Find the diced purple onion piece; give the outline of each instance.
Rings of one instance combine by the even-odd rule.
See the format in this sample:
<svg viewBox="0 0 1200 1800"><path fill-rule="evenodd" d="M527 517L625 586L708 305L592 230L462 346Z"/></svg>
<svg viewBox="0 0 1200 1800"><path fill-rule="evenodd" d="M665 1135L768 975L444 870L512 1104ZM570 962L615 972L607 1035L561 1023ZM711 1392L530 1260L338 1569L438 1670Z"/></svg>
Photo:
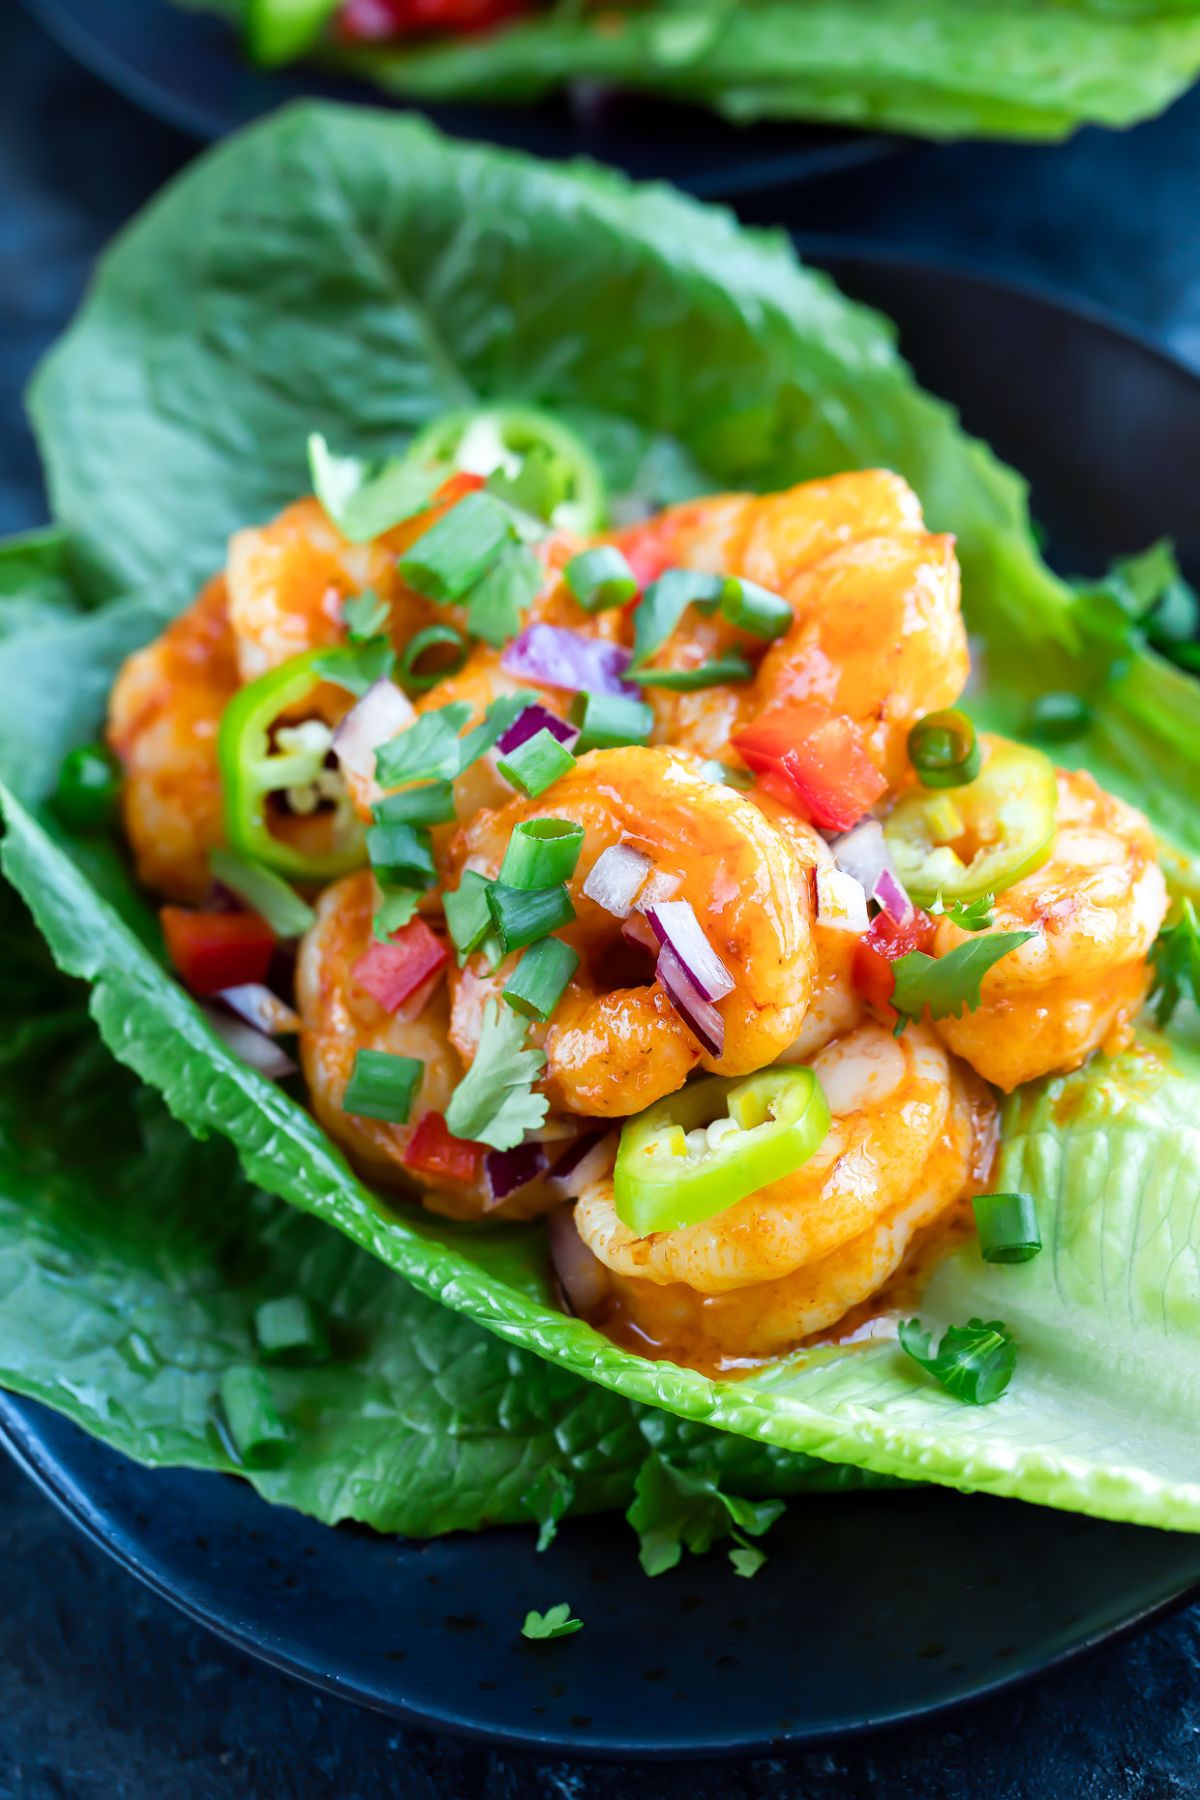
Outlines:
<svg viewBox="0 0 1200 1800"><path fill-rule="evenodd" d="M506 1150L490 1150L484 1160L484 1174L490 1198L485 1211L499 1204L511 1194L533 1181L546 1168L547 1158L544 1148L538 1143L528 1143Z"/></svg>
<svg viewBox="0 0 1200 1800"><path fill-rule="evenodd" d="M275 1040L225 1012L206 1006L205 1011L209 1023L228 1048L259 1073L272 1080L281 1079L296 1072L296 1065Z"/></svg>
<svg viewBox="0 0 1200 1800"><path fill-rule="evenodd" d="M255 1030L268 1036L299 1033L301 1022L297 1013L266 985L261 983L245 983L222 990L214 996L215 1000Z"/></svg>
<svg viewBox="0 0 1200 1800"><path fill-rule="evenodd" d="M606 1269L579 1236L570 1206L562 1206L547 1216L547 1227L550 1255L567 1307L577 1316L586 1317L597 1310L606 1298L609 1284Z"/></svg>
<svg viewBox="0 0 1200 1800"><path fill-rule="evenodd" d="M891 866L882 827L876 819L865 819L850 830L831 839L830 847L839 868L859 882L866 894L872 895L881 873Z"/></svg>
<svg viewBox="0 0 1200 1800"><path fill-rule="evenodd" d="M572 1200L609 1171L615 1157L615 1137L609 1129L602 1127L595 1130L582 1132L551 1166L548 1180Z"/></svg>
<svg viewBox="0 0 1200 1800"><path fill-rule="evenodd" d="M686 900L661 902L647 907L645 915L660 943L673 951L702 1000L715 1001L727 996L735 986L734 980L712 946L700 925L691 902Z"/></svg>
<svg viewBox="0 0 1200 1800"><path fill-rule="evenodd" d="M604 640L590 638L569 629L538 622L527 627L504 651L501 661L506 672L521 679L552 688L636 697L640 691L636 685L622 680L631 660L630 650Z"/></svg>
<svg viewBox="0 0 1200 1800"><path fill-rule="evenodd" d="M367 781L374 779L376 750L414 722L417 715L407 696L389 678L383 677L374 683L339 724L333 735L332 748L343 770Z"/></svg>
<svg viewBox="0 0 1200 1800"><path fill-rule="evenodd" d="M497 748L502 754L507 755L534 736L541 730L546 729L559 743L568 744L579 736L578 728L559 717L539 703L530 703L497 740Z"/></svg>
<svg viewBox="0 0 1200 1800"><path fill-rule="evenodd" d="M700 994L690 979L685 968L669 945L664 943L660 951L655 973L675 1009L711 1056L719 1058L724 1054L724 1021L717 1009Z"/></svg>
<svg viewBox="0 0 1200 1800"><path fill-rule="evenodd" d="M630 915L636 897L652 870L651 860L628 844L617 843L603 850L590 871L583 885L583 894L613 916L624 919Z"/></svg>
<svg viewBox="0 0 1200 1800"><path fill-rule="evenodd" d="M659 940L647 922L645 915L639 910L633 910L622 923L621 935L625 942L645 950L653 957L657 957L659 949Z"/></svg>
<svg viewBox="0 0 1200 1800"><path fill-rule="evenodd" d="M879 875L872 891L872 896L895 924L904 926L910 923L915 914L915 907L899 879L890 868L884 868Z"/></svg>

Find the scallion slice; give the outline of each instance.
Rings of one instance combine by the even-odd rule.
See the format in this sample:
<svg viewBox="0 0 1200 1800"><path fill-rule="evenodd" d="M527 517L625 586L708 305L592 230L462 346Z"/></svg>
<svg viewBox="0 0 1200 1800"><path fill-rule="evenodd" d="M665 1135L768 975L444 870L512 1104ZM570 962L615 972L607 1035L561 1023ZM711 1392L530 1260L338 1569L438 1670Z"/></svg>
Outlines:
<svg viewBox="0 0 1200 1800"><path fill-rule="evenodd" d="M635 635L633 665L641 664L671 636L689 605L695 605L702 611L712 611L721 600L724 587L724 577L699 571L671 567L649 585L633 615Z"/></svg>
<svg viewBox="0 0 1200 1800"><path fill-rule="evenodd" d="M911 728L907 742L909 758L922 784L928 788L945 788L965 785L975 780L982 765L982 755L973 724L960 709L947 709L926 715Z"/></svg>
<svg viewBox="0 0 1200 1800"><path fill-rule="evenodd" d="M468 647L460 632L448 624L434 624L416 633L406 646L400 661L400 671L406 686L414 692L428 691L441 681L459 672L467 661ZM451 655L431 657L429 652L451 650Z"/></svg>
<svg viewBox="0 0 1200 1800"><path fill-rule="evenodd" d="M733 654L721 658L709 660L695 667L674 669L630 669L628 679L646 687L656 687L673 691L692 692L727 683L746 681L752 678L754 672L750 664L741 656Z"/></svg>
<svg viewBox="0 0 1200 1800"><path fill-rule="evenodd" d="M504 952L530 944L572 921L575 916L575 910L565 887L526 889L511 887L497 882L489 885L487 902Z"/></svg>
<svg viewBox="0 0 1200 1800"><path fill-rule="evenodd" d="M550 888L569 880L577 865L584 838L583 828L570 820L546 817L523 821L515 827L508 843L499 876L501 884L524 889Z"/></svg>
<svg viewBox="0 0 1200 1800"><path fill-rule="evenodd" d="M627 604L639 591L638 581L624 555L614 545L600 545L574 556L565 566L563 579L584 611L596 613Z"/></svg>
<svg viewBox="0 0 1200 1800"><path fill-rule="evenodd" d="M302 935L315 921L315 912L283 878L263 865L224 848L216 848L210 854L210 867L214 878L262 918L280 938L292 938Z"/></svg>
<svg viewBox="0 0 1200 1800"><path fill-rule="evenodd" d="M262 1465L276 1459L290 1438L276 1408L269 1380L262 1370L249 1366L235 1366L226 1370L220 1382L220 1400L229 1439L238 1458L247 1466Z"/></svg>
<svg viewBox="0 0 1200 1800"><path fill-rule="evenodd" d="M503 990L503 998L516 1011L529 1018L545 1021L553 1011L578 967L580 959L577 952L559 938L545 936L527 949Z"/></svg>
<svg viewBox="0 0 1200 1800"><path fill-rule="evenodd" d="M653 728L654 716L652 707L644 701L622 696L584 692L576 695L572 701L569 715L571 723L579 728L579 736L573 750L577 756L594 749L646 743Z"/></svg>
<svg viewBox="0 0 1200 1800"><path fill-rule="evenodd" d="M785 599L754 582L741 577L732 576L725 579L721 600L721 613L727 621L737 627L763 639L772 640L786 633L793 620L792 608Z"/></svg>
<svg viewBox="0 0 1200 1800"><path fill-rule="evenodd" d="M1034 1199L1029 1193L1005 1193L975 1195L973 1203L981 1253L985 1261L996 1263L1016 1263L1028 1261L1042 1249Z"/></svg>
<svg viewBox="0 0 1200 1800"><path fill-rule="evenodd" d="M450 781L441 779L402 789L384 796L371 810L377 825L408 824L415 826L429 826L454 821L455 815L453 786Z"/></svg>
<svg viewBox="0 0 1200 1800"><path fill-rule="evenodd" d="M1090 706L1080 695L1067 691L1051 691L1039 695L1030 708L1027 722L1030 735L1049 743L1066 743L1080 737L1090 726L1092 715Z"/></svg>
<svg viewBox="0 0 1200 1800"><path fill-rule="evenodd" d="M543 729L497 762L498 772L530 799L538 796L575 765L575 758L547 729Z"/></svg>
<svg viewBox="0 0 1200 1800"><path fill-rule="evenodd" d="M308 1299L299 1295L286 1295L262 1303L255 1312L254 1327L259 1350L264 1359L281 1362L302 1362L319 1361L328 1355L329 1345L325 1328Z"/></svg>
<svg viewBox="0 0 1200 1800"><path fill-rule="evenodd" d="M436 878L436 869L428 832L409 823L388 823L374 826L366 833L366 846L373 871L383 887L397 887L428 888Z"/></svg>
<svg viewBox="0 0 1200 1800"><path fill-rule="evenodd" d="M416 1058L400 1056L391 1053L360 1048L357 1052L350 1080L344 1092L342 1104L344 1112L391 1123L405 1123L408 1119L416 1089L422 1077L424 1064Z"/></svg>
<svg viewBox="0 0 1200 1800"><path fill-rule="evenodd" d="M465 870L458 889L444 891L443 906L449 934L459 953L460 963L474 950L480 946L494 927L488 901L489 881L475 870Z"/></svg>
<svg viewBox="0 0 1200 1800"><path fill-rule="evenodd" d="M405 582L418 593L440 603L458 600L480 580L515 536L511 513L498 498L483 491L474 491L461 498L420 536L400 558L399 567Z"/></svg>

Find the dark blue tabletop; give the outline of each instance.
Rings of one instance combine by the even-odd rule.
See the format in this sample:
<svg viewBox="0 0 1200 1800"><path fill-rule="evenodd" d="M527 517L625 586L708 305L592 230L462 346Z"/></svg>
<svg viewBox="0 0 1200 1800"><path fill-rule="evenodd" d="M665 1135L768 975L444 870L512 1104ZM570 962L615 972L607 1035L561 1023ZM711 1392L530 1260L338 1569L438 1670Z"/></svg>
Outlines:
<svg viewBox="0 0 1200 1800"><path fill-rule="evenodd" d="M411 1733L322 1697L232 1653L141 1588L82 1540L0 1456L0 1800L202 1800L337 1795L339 1800L642 1800L827 1799L861 1791L881 1800L1003 1800L1003 1796L1157 1800L1200 1792L1200 1611L1195 1609L1029 1688L941 1722L791 1761L644 1770L535 1761ZM916 255L1026 278L1105 306L1200 366L1200 93L1159 121L1122 136L1085 132L1065 148L918 148L815 187L776 192L741 204L745 216L835 238L866 239ZM32 446L20 418L19 393L32 363L65 322L98 248L193 149L79 72L4 0L0 22L0 534L39 522L45 514Z"/></svg>

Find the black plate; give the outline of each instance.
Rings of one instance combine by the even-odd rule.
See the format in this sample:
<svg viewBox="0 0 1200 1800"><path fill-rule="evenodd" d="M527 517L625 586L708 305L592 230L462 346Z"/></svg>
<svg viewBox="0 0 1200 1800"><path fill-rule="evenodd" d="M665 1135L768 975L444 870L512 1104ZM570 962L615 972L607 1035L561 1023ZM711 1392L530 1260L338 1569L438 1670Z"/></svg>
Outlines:
<svg viewBox="0 0 1200 1800"><path fill-rule="evenodd" d="M446 132L516 147L551 159L583 154L619 167L640 179L664 179L704 197L725 197L779 183L802 181L858 165L890 152L898 141L879 134L792 123L733 126L706 109L628 94L575 104L562 97L529 107L429 106L421 109ZM25 0L30 9L68 50L129 98L183 130L203 138L218 138L301 94L386 105L386 97L372 85L333 77L311 67L268 72L256 69L242 57L228 22L160 0Z"/></svg>
<svg viewBox="0 0 1200 1800"><path fill-rule="evenodd" d="M1028 1677L1182 1601L1200 1587L1200 1537L1102 1523L1031 1506L931 1489L797 1500L772 1536L770 1569L749 1585L717 1554L650 1583L639 1573L630 1532L619 1518L574 1522L540 1559L527 1529L417 1543L319 1526L288 1510L273 1510L232 1478L140 1469L35 1404L0 1397L0 1437L73 1520L143 1580L238 1646L338 1693L419 1723L516 1745L626 1757L740 1754L819 1741L930 1713ZM959 404L966 422L1032 478L1035 510L1063 562L1089 568L1169 532L1194 572L1200 568L1200 517L1193 500L1200 457L1200 378L1108 321L1034 293L951 272L809 246L850 292L890 312L925 384ZM555 1644L526 1644L516 1635L526 1608L568 1599L587 1623L583 1633Z"/></svg>

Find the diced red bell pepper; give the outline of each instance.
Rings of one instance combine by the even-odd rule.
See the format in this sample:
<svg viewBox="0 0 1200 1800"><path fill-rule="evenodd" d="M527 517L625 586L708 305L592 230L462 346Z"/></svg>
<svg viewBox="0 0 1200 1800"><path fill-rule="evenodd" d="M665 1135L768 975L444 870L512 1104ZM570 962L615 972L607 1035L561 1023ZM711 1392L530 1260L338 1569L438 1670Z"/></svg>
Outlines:
<svg viewBox="0 0 1200 1800"><path fill-rule="evenodd" d="M902 956L914 951L930 952L936 928L935 921L924 911L915 909L913 918L905 925L898 925L886 912L879 912L855 946L852 981L865 998L887 1016L896 1016L890 1003L895 984L895 977L892 964Z"/></svg>
<svg viewBox="0 0 1200 1800"><path fill-rule="evenodd" d="M483 489L486 485L485 478L477 474L463 471L447 478L435 492L434 503L448 508L470 493Z"/></svg>
<svg viewBox="0 0 1200 1800"><path fill-rule="evenodd" d="M198 996L210 996L225 989L249 983L265 983L276 946L275 934L263 919L252 912L201 912L166 904L159 912L169 958L187 987Z"/></svg>
<svg viewBox="0 0 1200 1800"><path fill-rule="evenodd" d="M808 703L795 703L772 709L731 738L734 746L768 792L824 829L849 830L886 791L886 781L868 758L858 725L845 715L833 714Z"/></svg>
<svg viewBox="0 0 1200 1800"><path fill-rule="evenodd" d="M448 947L420 917L415 917L385 942L374 940L364 955L352 966L352 978L386 1011L391 1013L441 970L449 960Z"/></svg>
<svg viewBox="0 0 1200 1800"><path fill-rule="evenodd" d="M415 1172L444 1177L467 1184L475 1179L482 1147L476 1143L458 1138L451 1134L441 1113L432 1111L422 1115L402 1156L404 1165Z"/></svg>
<svg viewBox="0 0 1200 1800"><path fill-rule="evenodd" d="M336 33L346 43L368 43L426 34L446 34L465 35L481 31L528 10L529 0L346 0L337 16Z"/></svg>

